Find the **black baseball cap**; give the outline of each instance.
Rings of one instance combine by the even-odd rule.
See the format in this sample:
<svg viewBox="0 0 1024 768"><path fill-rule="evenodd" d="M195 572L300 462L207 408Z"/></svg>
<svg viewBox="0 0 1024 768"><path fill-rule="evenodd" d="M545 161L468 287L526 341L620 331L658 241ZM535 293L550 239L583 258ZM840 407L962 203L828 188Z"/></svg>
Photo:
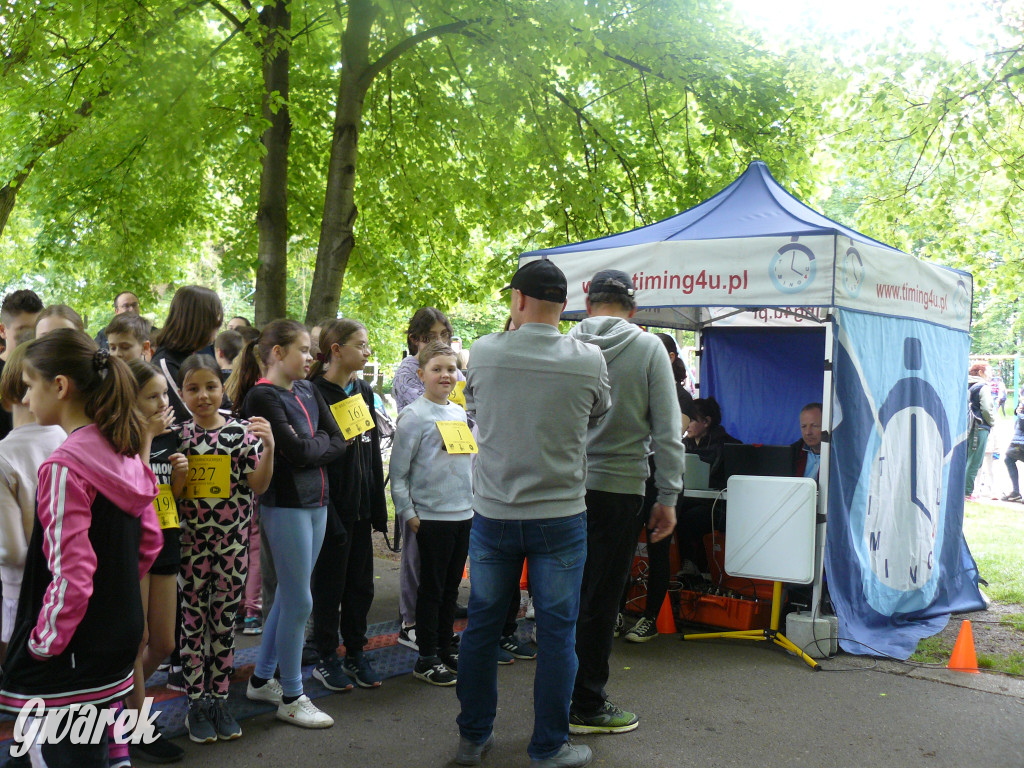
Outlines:
<svg viewBox="0 0 1024 768"><path fill-rule="evenodd" d="M635 286L629 275L619 270L610 269L600 271L593 276L588 293L592 295L598 293L615 293L633 297L635 293Z"/></svg>
<svg viewBox="0 0 1024 768"><path fill-rule="evenodd" d="M544 258L526 263L520 267L512 278L509 284L501 290L516 289L525 295L539 300L557 303L565 303L567 296L567 283L564 273L550 260Z"/></svg>

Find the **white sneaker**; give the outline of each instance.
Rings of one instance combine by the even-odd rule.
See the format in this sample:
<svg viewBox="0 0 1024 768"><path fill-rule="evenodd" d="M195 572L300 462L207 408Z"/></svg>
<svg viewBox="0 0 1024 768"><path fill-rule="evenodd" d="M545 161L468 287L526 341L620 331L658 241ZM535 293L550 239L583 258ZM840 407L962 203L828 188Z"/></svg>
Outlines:
<svg viewBox="0 0 1024 768"><path fill-rule="evenodd" d="M278 719L305 728L327 728L333 726L335 720L317 708L305 694L289 704L280 703L276 715Z"/></svg>
<svg viewBox="0 0 1024 768"><path fill-rule="evenodd" d="M271 678L262 686L258 688L253 686L251 677L246 688L246 697L251 700L268 702L274 704L281 705L283 694L283 689L279 681L275 678Z"/></svg>
<svg viewBox="0 0 1024 768"><path fill-rule="evenodd" d="M533 599L532 597L529 597L527 603L525 614L525 618L529 620L535 620L535 611Z"/></svg>

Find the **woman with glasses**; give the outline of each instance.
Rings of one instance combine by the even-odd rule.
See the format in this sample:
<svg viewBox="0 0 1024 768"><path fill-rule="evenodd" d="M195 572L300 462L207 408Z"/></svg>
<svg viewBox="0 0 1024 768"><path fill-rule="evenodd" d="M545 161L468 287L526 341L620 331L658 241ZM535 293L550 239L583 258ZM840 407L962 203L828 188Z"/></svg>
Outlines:
<svg viewBox="0 0 1024 768"><path fill-rule="evenodd" d="M361 399L373 422L372 427L350 438L346 452L326 466L330 487L325 538L312 575L313 619L312 643L320 657L312 675L331 691L352 690L352 679L361 688L380 687L381 680L364 651L367 640L367 617L374 597L372 530L386 531L387 521L383 468L372 388L360 376L371 353L365 327L354 319L332 319L323 325L320 337L320 351L309 376L329 407L354 397ZM345 659L338 658L339 630L346 652Z"/></svg>

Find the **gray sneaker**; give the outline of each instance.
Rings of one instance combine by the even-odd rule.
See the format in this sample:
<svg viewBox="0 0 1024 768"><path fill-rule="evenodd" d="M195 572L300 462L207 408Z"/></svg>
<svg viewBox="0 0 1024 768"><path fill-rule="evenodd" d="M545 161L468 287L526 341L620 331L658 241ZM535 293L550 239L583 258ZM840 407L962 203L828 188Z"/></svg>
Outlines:
<svg viewBox="0 0 1024 768"><path fill-rule="evenodd" d="M242 736L242 729L228 708L226 699L214 699L209 702L207 710L219 740L233 740Z"/></svg>
<svg viewBox="0 0 1024 768"><path fill-rule="evenodd" d="M555 755L541 760L531 760L531 766L538 768L581 768L590 764L593 756L590 746L584 745L576 745L566 742Z"/></svg>
<svg viewBox="0 0 1024 768"><path fill-rule="evenodd" d="M190 701L186 722L186 727L190 740L196 743L203 744L212 743L218 741L218 735L210 716L210 703L203 699Z"/></svg>
<svg viewBox="0 0 1024 768"><path fill-rule="evenodd" d="M494 742L494 737L492 732L482 744L475 744L464 737L460 737L460 742L455 761L458 765L480 765L483 756L492 748Z"/></svg>

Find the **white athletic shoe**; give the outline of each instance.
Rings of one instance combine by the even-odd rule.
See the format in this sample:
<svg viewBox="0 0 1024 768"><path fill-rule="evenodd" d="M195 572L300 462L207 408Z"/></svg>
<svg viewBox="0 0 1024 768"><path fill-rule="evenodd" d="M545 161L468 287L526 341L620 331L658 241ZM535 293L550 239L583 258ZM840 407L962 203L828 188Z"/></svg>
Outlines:
<svg viewBox="0 0 1024 768"><path fill-rule="evenodd" d="M317 708L305 694L289 704L280 703L276 715L278 719L301 727L314 729L319 728L327 728L333 726L335 720Z"/></svg>
<svg viewBox="0 0 1024 768"><path fill-rule="evenodd" d="M264 685L258 688L253 686L251 677L246 688L246 697L251 700L256 701L262 701L278 705L282 703L283 691L282 686L278 680L274 678L270 678Z"/></svg>

